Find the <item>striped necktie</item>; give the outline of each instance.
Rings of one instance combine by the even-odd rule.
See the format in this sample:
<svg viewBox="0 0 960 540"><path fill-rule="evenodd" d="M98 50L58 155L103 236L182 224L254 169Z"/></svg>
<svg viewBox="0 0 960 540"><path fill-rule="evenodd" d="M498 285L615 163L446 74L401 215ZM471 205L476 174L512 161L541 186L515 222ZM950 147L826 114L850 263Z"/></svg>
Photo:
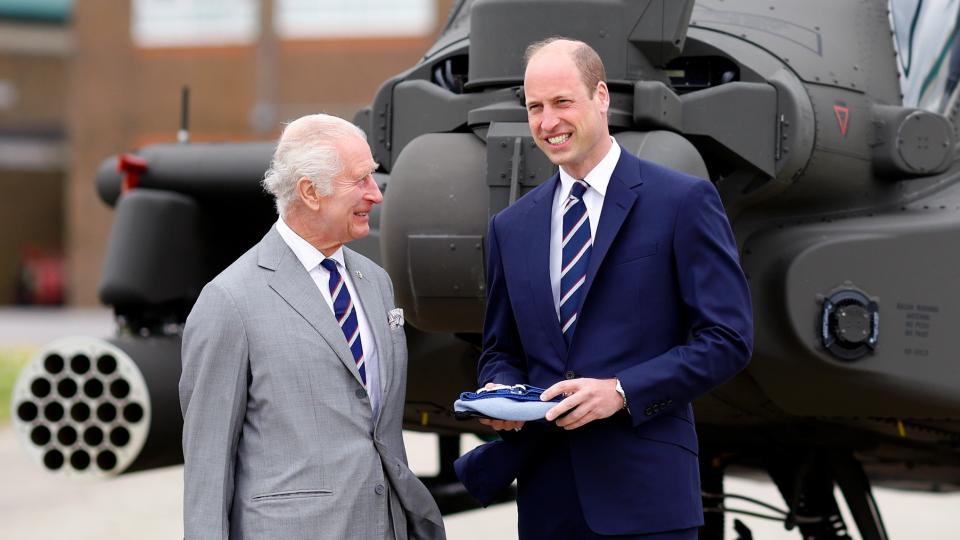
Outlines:
<svg viewBox="0 0 960 540"><path fill-rule="evenodd" d="M330 273L329 288L333 302L334 315L343 332L356 363L363 385L367 386L367 382L363 349L359 329L357 313L348 289L335 261L331 259L325 259L319 264Z"/></svg>
<svg viewBox="0 0 960 540"><path fill-rule="evenodd" d="M589 186L584 180L576 180L564 205L563 224L562 257L560 287L561 292L559 306L561 328L566 342L569 345L576 323L582 300L582 294L592 246L591 227L586 207L582 199Z"/></svg>

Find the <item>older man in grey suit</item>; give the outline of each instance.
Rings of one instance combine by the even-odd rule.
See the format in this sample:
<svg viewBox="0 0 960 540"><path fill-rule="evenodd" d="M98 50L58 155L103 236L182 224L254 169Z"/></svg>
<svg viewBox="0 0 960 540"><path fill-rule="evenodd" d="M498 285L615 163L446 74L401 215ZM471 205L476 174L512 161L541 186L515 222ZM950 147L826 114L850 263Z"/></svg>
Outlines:
<svg viewBox="0 0 960 540"><path fill-rule="evenodd" d="M205 287L188 319L184 332L180 394L184 420L184 521L186 538L318 539L393 539L445 537L439 510L426 488L408 468L401 432L401 417L406 385L406 346L401 313L395 309L391 280L380 267L342 244L369 234L369 211L383 198L372 176L376 166L362 131L340 118L313 114L290 123L284 131L263 185L274 195L280 218L263 239Z"/></svg>

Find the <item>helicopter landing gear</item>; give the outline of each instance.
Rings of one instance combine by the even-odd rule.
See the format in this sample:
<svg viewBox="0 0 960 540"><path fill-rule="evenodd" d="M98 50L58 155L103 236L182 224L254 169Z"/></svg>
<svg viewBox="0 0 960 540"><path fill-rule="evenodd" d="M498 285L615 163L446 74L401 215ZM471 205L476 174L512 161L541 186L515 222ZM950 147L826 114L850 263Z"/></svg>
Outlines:
<svg viewBox="0 0 960 540"><path fill-rule="evenodd" d="M785 524L787 528L798 527L805 540L847 540L851 539L834 494L834 482L839 487L863 540L889 540L871 490L869 482L859 462L848 454L811 452L802 455L792 454L780 456L768 465L768 472L790 508Z"/></svg>
<svg viewBox="0 0 960 540"><path fill-rule="evenodd" d="M880 515L879 509L873 496L869 481L860 464L851 455L835 457L832 461L835 479L842 493L863 540L890 540Z"/></svg>
<svg viewBox="0 0 960 540"><path fill-rule="evenodd" d="M705 495L703 499L704 513L704 523L699 532L699 540L724 540L725 524L725 518L722 505L722 498L712 497ZM714 457L706 452L700 453L701 488L705 494L723 494L724 490L723 482L724 472L723 463L719 457Z"/></svg>

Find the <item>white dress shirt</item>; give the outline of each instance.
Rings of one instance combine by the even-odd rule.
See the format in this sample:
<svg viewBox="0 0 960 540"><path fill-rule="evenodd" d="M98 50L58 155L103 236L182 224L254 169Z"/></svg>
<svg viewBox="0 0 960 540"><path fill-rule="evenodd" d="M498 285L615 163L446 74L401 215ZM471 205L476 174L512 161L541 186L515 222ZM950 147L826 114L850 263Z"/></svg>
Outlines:
<svg viewBox="0 0 960 540"><path fill-rule="evenodd" d="M321 266L320 262L326 258L334 260L351 296L357 316L364 358L367 390L375 418L379 412L380 392L379 360L375 340L365 315L361 300L352 282L352 277L345 267L342 247L328 257L326 257L312 245L297 234L280 218L276 223L277 230L281 237L291 249L312 278L331 311L334 311L329 285L330 272Z"/></svg>
<svg viewBox="0 0 960 540"><path fill-rule="evenodd" d="M577 179L572 177L561 167L559 168L560 182L553 198L550 246L550 275L554 304L558 319L560 318L559 309L561 281L562 251L563 219L563 203L568 198L574 183ZM591 233L591 240L595 239L605 195L609 181L620 157L621 150L615 139L611 136L612 145L605 157L583 178L590 186L585 192L583 198L589 218Z"/></svg>

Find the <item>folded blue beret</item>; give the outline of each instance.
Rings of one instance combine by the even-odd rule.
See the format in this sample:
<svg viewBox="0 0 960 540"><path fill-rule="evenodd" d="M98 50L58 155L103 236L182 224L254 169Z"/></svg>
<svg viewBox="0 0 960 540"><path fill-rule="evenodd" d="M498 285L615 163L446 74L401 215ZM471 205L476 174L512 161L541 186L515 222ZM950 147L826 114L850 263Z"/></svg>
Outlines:
<svg viewBox="0 0 960 540"><path fill-rule="evenodd" d="M509 387L487 390L481 389L475 392L463 392L454 404L454 413L456 418L463 419L478 417L515 421L531 421L543 419L547 411L563 399L560 395L549 401L541 401L540 396L546 389L520 384Z"/></svg>

